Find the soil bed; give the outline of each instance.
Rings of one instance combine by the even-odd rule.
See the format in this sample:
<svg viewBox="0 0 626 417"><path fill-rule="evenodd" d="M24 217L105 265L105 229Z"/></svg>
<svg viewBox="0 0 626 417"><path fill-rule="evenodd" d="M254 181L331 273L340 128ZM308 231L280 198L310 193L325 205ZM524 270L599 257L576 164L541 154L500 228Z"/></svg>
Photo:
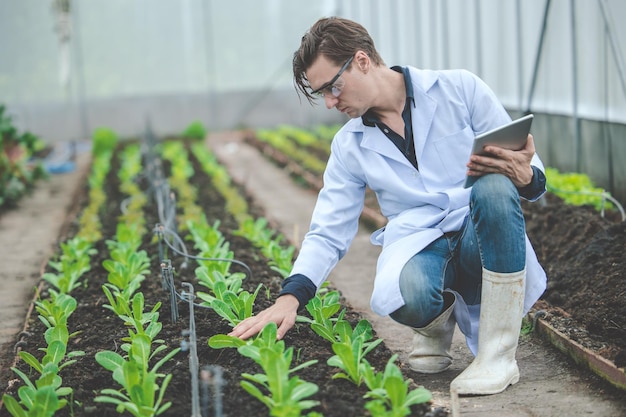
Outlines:
<svg viewBox="0 0 626 417"><path fill-rule="evenodd" d="M616 213L609 213L605 219L593 208L585 206L579 207L566 205L554 194L547 194L543 203L524 204L527 233L548 276L548 288L535 307L549 312L546 321L570 338L611 361L619 368L626 366L626 304L624 298L626 291L626 225Z"/></svg>
<svg viewBox="0 0 626 417"><path fill-rule="evenodd" d="M122 338L129 334L122 321L102 305L107 302L101 287L108 279L101 262L109 257L104 239L114 236L121 203L125 196L120 194L118 178L119 162L115 156L106 184L107 203L101 215L103 239L97 243L98 254L93 257L86 284L71 294L78 300L78 307L71 317L68 326L71 332L79 333L69 341L68 351L81 350L86 355L78 358L78 362L62 370L63 385L74 388L74 405L58 412L56 416L119 416L113 406L94 402L93 398L104 388L118 388L107 371L94 360L95 353L102 350L119 350ZM368 415L364 408L366 386L357 387L347 380L331 378L337 370L326 365L326 361L333 353L330 344L312 332L307 325L297 325L285 338L286 345L294 347L294 364L316 359L319 364L299 371L297 375L303 380L317 384L320 390L313 399L321 403L314 410L326 416L347 416ZM215 350L208 347L207 340L211 335L228 333L231 327L211 310L195 307L195 318L198 355L201 367L211 365L222 367L225 383L222 397L224 413L229 416L268 416L268 410L239 386L240 374L262 372L253 361L242 356L234 349ZM198 189L198 205L203 208L209 223L221 222L219 228L230 245L236 259L248 265L252 273L244 282L246 290L252 291L262 282L270 291L260 291L255 306L256 312L268 306L279 291L281 278L271 270L263 254L244 238L233 235L232 231L238 229L235 220L226 212L224 199L215 189L200 167L196 165L191 183ZM157 244L149 232L142 247L152 256L152 275L142 283L141 290L146 298L146 310L161 301L160 318L164 328L158 336L165 341L169 351L179 346L183 339L183 331L189 328L189 311L186 302L178 302L180 318L176 323L171 323L169 302L161 284ZM164 373L173 373L173 378L166 392L165 401L172 401L172 406L163 416L178 416L191 415L191 382L188 352L180 352L160 370ZM24 348L40 359L42 355L36 350L45 344L43 337L45 328L33 312L28 323L29 337ZM383 370L392 353L381 344L365 357L376 370ZM7 393L15 397L21 381L8 369L1 369L0 377L3 382L9 381ZM172 262L176 269L178 283L185 281L195 283L193 268L181 270L182 259L173 258ZM412 409L414 416L446 416L442 410L431 411L429 406L417 406ZM145 215L148 228L158 222L155 204L148 204ZM361 317L349 308L346 317L354 325ZM23 361L18 361L16 366L28 375L32 373ZM86 205L87 188L75 204ZM4 406L0 411L0 417L9 416ZM69 230L65 239L72 237L75 230ZM203 287L195 285L195 291L202 291ZM47 296L44 285L42 296ZM2 352L4 356L14 352ZM261 210L254 209L261 216Z"/></svg>

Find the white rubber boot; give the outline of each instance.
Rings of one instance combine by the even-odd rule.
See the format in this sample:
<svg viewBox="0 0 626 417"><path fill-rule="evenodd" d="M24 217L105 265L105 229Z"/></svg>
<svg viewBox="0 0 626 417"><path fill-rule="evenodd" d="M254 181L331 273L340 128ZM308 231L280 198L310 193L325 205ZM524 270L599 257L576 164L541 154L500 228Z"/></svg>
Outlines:
<svg viewBox="0 0 626 417"><path fill-rule="evenodd" d="M472 363L457 378L453 380L450 387L452 396L465 395L483 395L500 393L509 386L519 381L519 371L515 357L522 322L526 272L525 269L519 272L511 273L497 273L483 269L482 289L478 341L478 354Z"/></svg>
<svg viewBox="0 0 626 417"><path fill-rule="evenodd" d="M449 352L456 322L452 313L457 300L452 292L444 292L444 306L447 306L444 311L425 327L421 328L413 328L414 332L413 343L414 349L409 355L408 362L411 369L417 372L429 374L438 373L447 369L452 364L452 358Z"/></svg>

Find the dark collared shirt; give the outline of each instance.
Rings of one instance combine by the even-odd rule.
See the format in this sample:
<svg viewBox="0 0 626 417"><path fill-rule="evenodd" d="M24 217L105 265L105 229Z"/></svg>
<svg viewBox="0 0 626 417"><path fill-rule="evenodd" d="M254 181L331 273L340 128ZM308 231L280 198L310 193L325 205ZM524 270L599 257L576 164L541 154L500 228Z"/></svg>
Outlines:
<svg viewBox="0 0 626 417"><path fill-rule="evenodd" d="M404 138L394 131L381 121L378 115L371 111L367 111L362 117L364 125L372 127L376 126L388 137L417 170L418 164L416 159L412 128L411 107L414 102L414 97L413 88L409 71L407 67L394 66L390 69L403 74L404 78L406 94L406 100L402 115L404 123Z"/></svg>

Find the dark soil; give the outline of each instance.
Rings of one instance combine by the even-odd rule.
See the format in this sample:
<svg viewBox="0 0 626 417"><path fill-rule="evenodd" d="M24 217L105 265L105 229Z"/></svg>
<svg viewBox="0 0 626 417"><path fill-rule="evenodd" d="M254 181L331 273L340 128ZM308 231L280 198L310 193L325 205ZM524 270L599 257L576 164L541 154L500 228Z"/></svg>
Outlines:
<svg viewBox="0 0 626 417"><path fill-rule="evenodd" d="M527 232L548 277L548 288L536 306L549 312L547 320L555 327L577 342L614 362L617 367L623 368L626 364L626 224L618 213L612 211L604 218L592 207L568 206L553 194L548 194L541 202L524 204Z"/></svg>
<svg viewBox="0 0 626 417"><path fill-rule="evenodd" d="M565 205L559 198L549 194L540 202L523 204L529 236L548 275L548 289L536 308L548 310L551 323L574 339L598 352L622 368L626 361L626 272L624 256L626 252L626 224L613 213L605 219L591 208ZM79 332L70 342L69 350L83 350L87 354L62 372L63 385L73 387L75 404L60 411L57 416L94 416L103 417L119 415L112 406L92 402L103 387L115 387L110 374L94 361L94 356L99 350L119 350L120 340L128 334L121 321L101 305L107 301L101 289L108 275L101 265L108 253L103 239L97 246L99 253L94 257L86 286L72 294L80 303L69 324L72 330ZM317 384L321 390L313 398L321 403L315 410L326 416L350 416L365 415L363 394L367 390L342 379L331 379L336 370L326 365L326 361L333 353L329 344L311 331L307 325L299 325L285 337L286 346L293 346L297 363L318 359L318 364L297 372L300 378ZM238 385L242 372L252 373L261 372L256 364L231 349L214 350L207 346L209 336L229 332L229 326L211 310L195 307L195 318L200 366L215 365L223 369L226 384L223 390L223 411L228 416L268 416L267 409ZM220 220L220 230L229 242L236 259L247 264L253 273L246 283L246 290L252 290L261 282L269 289L270 298L261 290L254 311L259 311L269 305L279 290L280 279L269 267L261 252L244 239L231 233L237 228L235 220L226 213L223 200L199 167L195 167L195 175L192 180L199 193L199 205L204 208L209 224ZM160 336L171 349L178 347L189 324L187 303L179 302L180 318L177 323L171 323L169 301L161 286L157 244L149 233L143 246L153 257L153 275L141 284L148 307L162 301L160 316L164 326ZM174 375L165 399L174 403L164 416L191 415L191 379L188 366L188 352L181 352L161 370ZM116 174L118 167L115 159L106 186L107 206L102 219L104 237L113 237L123 197L119 192ZM44 345L42 338L44 328L34 313L29 322L30 337L24 349L40 357L37 348ZM382 370L392 354L382 344L366 357L376 369ZM8 369L1 369L0 381L10 381L6 392L15 396L20 382ZM194 282L193 271L180 269L182 259L173 259L179 281ZM435 415L428 407L414 407L412 416ZM157 216L152 208L146 212L147 225L157 224ZM353 324L362 317L348 308L347 316ZM17 367L29 374L28 366L18 360ZM70 228L60 240L70 238L74 231ZM86 205L86 192L76 205ZM250 202L257 216L264 214ZM1 408L0 417L8 416L6 409ZM447 414L438 409L437 415ZM14 352L2 352L4 356Z"/></svg>
<svg viewBox="0 0 626 417"><path fill-rule="evenodd" d="M118 388L108 372L95 361L94 356L100 350L119 350L122 338L128 335L122 321L102 306L107 302L101 287L107 280L107 273L101 265L108 256L105 240L114 236L123 196L119 193L118 160L114 158L106 186L107 204L101 215L104 239L97 244L98 254L92 258L92 269L88 274L86 285L72 293L79 303L68 324L71 331L78 332L70 341L67 351L84 351L85 355L78 358L78 362L62 370L63 385L74 388L73 404L59 411L55 416L118 416L114 406L93 402L94 397L104 388ZM285 338L286 345L294 348L294 364L317 359L316 365L297 372L301 379L317 384L320 390L312 399L321 402L314 410L326 416L349 416L368 415L364 408L366 386L357 387L345 379L332 379L335 369L327 365L326 361L333 353L330 344L312 332L307 325L297 325ZM210 349L207 342L212 335L228 333L230 329L226 322L209 309L195 307L195 321L200 367L217 366L222 369L225 382L223 389L223 412L230 417L268 416L268 410L239 386L240 374L263 372L253 361L242 356L234 349ZM272 303L280 287L280 278L270 268L262 253L245 239L232 233L237 227L235 220L226 212L224 200L212 185L209 179L197 165L192 182L199 192L198 203L204 209L209 224L220 221L220 230L228 241L236 259L248 265L252 273L245 281L245 290L252 291L262 282L269 290L270 300L265 291L260 291L254 310L259 311ZM184 339L183 332L189 328L189 309L186 302L178 302L180 319L172 324L169 299L162 288L158 255L158 245L150 232L144 239L144 247L152 257L153 273L142 284L147 310L161 301L160 318L164 328L158 336L165 341L169 351L179 346ZM172 401L172 407L163 416L180 416L191 415L191 381L188 352L180 352L161 369L163 373L173 373L173 378L167 390L165 401ZM21 338L26 344L22 349L30 352L40 359L42 355L38 348L46 345L43 339L44 327L33 312L28 324L30 336ZM381 344L366 357L377 370L383 370L392 353ZM0 376L7 393L15 397L21 381L8 369L1 369ZM177 271L177 281L194 283L193 267L188 270L181 270L182 259L171 259ZM412 416L446 416L446 412L424 405L412 407ZM154 204L149 204L145 216L149 228L158 222ZM354 325L362 317L348 308L346 318ZM22 360L15 365L29 376L32 372ZM77 225L75 221L61 241L71 237ZM86 190L75 204L86 205ZM0 417L9 416L4 406L0 411ZM46 287L42 284L42 297L46 297ZM262 211L252 208L259 216ZM3 352L5 356L14 352ZM418 387L411 382L412 389Z"/></svg>

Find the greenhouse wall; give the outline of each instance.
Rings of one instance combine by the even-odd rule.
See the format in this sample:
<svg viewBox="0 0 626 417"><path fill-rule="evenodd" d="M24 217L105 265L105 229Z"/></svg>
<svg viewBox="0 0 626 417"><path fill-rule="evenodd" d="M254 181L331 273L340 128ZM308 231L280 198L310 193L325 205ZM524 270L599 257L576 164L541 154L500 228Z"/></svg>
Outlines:
<svg viewBox="0 0 626 417"><path fill-rule="evenodd" d="M291 59L303 33L318 17L337 15L357 20L369 29L387 65L406 64L432 69L463 68L473 71L489 84L513 116L533 111L537 116L533 129L538 150L546 164L562 170L584 172L621 201L626 201L626 169L621 161L626 158L626 72L623 53L626 43L626 2L619 0L321 0L241 0L234 2L214 0L111 0L103 1L69 0L0 0L0 103L6 105L18 127L32 131L50 142L87 138L95 127L108 126L123 136L139 135L148 123L161 135L180 132L192 119L204 122L210 130L271 126L284 123L306 126L344 121L339 113L299 100L292 83Z"/></svg>

